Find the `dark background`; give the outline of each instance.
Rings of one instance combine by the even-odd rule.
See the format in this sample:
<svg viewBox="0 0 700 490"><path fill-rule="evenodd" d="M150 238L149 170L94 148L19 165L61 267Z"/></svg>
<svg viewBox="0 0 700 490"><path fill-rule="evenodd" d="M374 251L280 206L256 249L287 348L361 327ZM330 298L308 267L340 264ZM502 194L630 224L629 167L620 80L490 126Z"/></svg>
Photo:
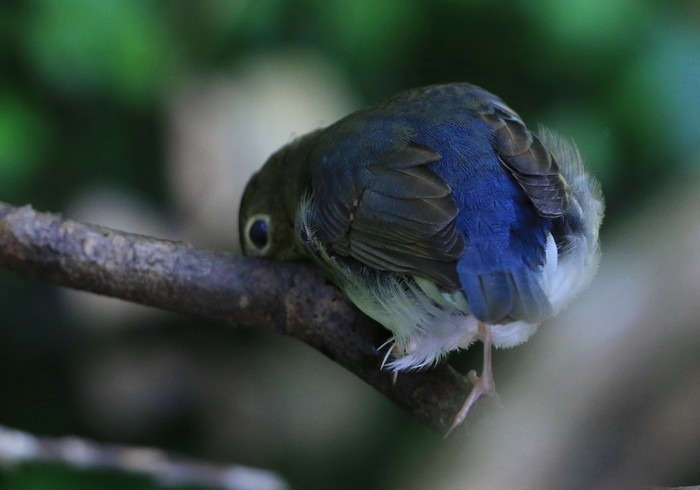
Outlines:
<svg viewBox="0 0 700 490"><path fill-rule="evenodd" d="M0 20L0 200L132 231L188 241L204 247L237 251L237 202L246 180L272 151L295 136L409 87L449 81L470 81L497 93L533 127L543 124L576 141L591 171L601 180L608 205L603 240L632 219L662 192L682 182L697 180L700 167L700 7L699 1L588 0L558 1L341 0L159 1L137 0L2 1ZM439 441L349 374L297 342L66 291L25 279L0 273L0 424L46 435L75 434L100 440L153 445L195 457L260 466L280 472L297 488L395 488L407 467L419 468ZM39 465L0 472L0 489L157 488L148 481L105 473L86 473ZM495 353L501 359L519 355L514 350ZM469 357L457 361L471 367Z"/></svg>

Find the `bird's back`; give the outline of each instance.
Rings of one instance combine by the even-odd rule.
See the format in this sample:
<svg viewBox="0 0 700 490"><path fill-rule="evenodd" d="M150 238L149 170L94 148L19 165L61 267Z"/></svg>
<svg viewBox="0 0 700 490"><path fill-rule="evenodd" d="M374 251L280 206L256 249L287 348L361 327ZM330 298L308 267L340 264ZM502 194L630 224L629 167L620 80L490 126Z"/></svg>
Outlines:
<svg viewBox="0 0 700 490"><path fill-rule="evenodd" d="M390 100L369 116L384 123L379 125L391 129L388 134L405 133L415 142L437 151L442 159L429 165L450 187L458 209L457 227L464 239L465 246L463 255L456 264L459 279L471 311L479 320L493 324L522 320L536 323L551 315L550 306L541 284L542 268L546 258L547 237L552 227L552 219L541 216L519 183L503 163L494 146L494 129L478 116L477 108L490 93L468 84L454 84L447 86L428 87Z"/></svg>

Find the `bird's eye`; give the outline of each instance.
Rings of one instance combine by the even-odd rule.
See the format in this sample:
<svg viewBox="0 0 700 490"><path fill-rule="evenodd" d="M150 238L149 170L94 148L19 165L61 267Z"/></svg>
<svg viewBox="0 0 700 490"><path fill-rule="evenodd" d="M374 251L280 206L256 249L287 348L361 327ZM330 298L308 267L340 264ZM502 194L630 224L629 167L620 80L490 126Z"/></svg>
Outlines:
<svg viewBox="0 0 700 490"><path fill-rule="evenodd" d="M264 252L269 243L270 231L269 221L269 216L265 215L257 215L249 218L246 228L246 233L249 243L260 252Z"/></svg>

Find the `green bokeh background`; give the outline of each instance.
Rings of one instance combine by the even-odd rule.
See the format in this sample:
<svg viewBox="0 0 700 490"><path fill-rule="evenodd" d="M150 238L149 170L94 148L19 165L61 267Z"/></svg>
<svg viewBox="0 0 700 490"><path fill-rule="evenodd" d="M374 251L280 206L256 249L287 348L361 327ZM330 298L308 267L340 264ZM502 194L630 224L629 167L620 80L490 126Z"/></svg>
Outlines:
<svg viewBox="0 0 700 490"><path fill-rule="evenodd" d="M142 195L166 216L175 206L166 189L164 118L165 97L182 79L195 75L225 73L238 68L241 59L286 49L308 49L329 60L364 103L372 103L408 87L450 81L471 81L499 94L531 124L542 123L575 140L592 170L601 180L607 201L606 234L667 185L700 173L700 1L598 0L489 2L482 0L254 0L248 1L36 0L1 2L0 7L0 183L0 199L18 205L30 203L39 210L62 211L78 191L109 183ZM77 434L94 438L104 437L85 424L73 395L76 355L122 339L77 330L63 311L54 287L2 274L0 287L0 423L43 434ZM245 448L238 448L242 462L279 470L299 488L371 488L385 464L401 457L414 461L421 456L413 441L429 444L427 435L387 407L373 446L324 456L327 467L320 471L312 454L291 446L245 457ZM100 473L85 473L44 466L31 466L0 474L0 488L18 490L112 488L159 488L148 481ZM197 443L197 422L186 409L158 428L121 442L156 445L200 458L222 459L227 457ZM133 335L129 342L166 336L173 342L188 343L192 334L187 319L169 317L147 334ZM245 334L235 339L227 329L211 325L212 337L201 346L246 342L257 348L269 349L282 341ZM389 439L405 441L399 455Z"/></svg>

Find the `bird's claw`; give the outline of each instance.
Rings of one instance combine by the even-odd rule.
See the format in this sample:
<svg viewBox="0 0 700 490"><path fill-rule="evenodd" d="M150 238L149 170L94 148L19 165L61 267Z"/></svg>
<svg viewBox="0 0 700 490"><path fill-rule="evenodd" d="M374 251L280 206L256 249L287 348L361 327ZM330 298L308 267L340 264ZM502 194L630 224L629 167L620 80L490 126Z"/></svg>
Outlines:
<svg viewBox="0 0 700 490"><path fill-rule="evenodd" d="M486 395L497 397L491 364L491 339L490 326L480 322L479 329L483 339L484 349L483 366L482 375L478 376L475 370L471 370L467 373L466 378L472 386L472 388L463 405L455 416L451 425L443 437L446 438L463 422L474 404L481 396Z"/></svg>

